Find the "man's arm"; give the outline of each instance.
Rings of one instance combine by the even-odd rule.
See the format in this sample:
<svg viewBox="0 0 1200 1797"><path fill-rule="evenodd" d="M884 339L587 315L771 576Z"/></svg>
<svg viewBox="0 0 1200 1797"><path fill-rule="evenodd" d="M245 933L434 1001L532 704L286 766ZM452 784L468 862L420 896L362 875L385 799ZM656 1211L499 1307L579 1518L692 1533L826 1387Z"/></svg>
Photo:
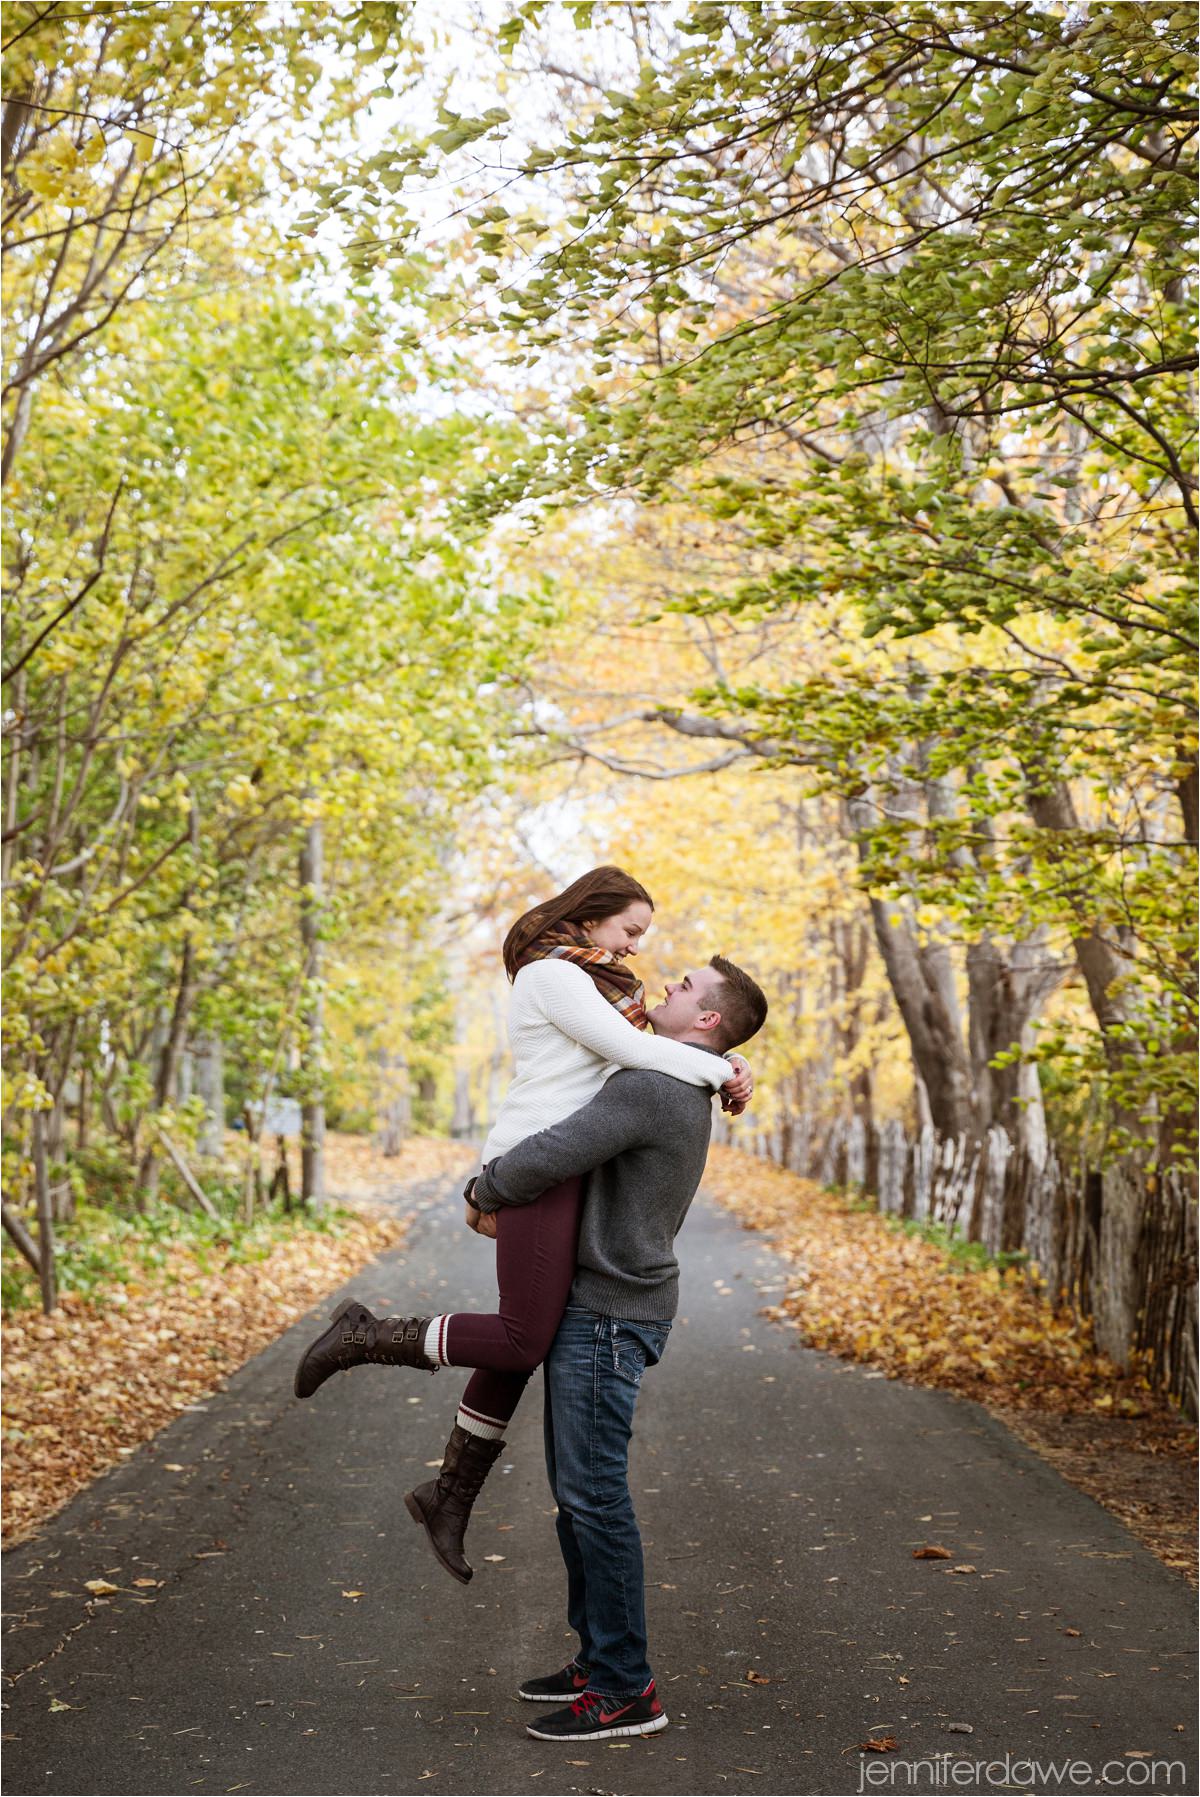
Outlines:
<svg viewBox="0 0 1200 1797"><path fill-rule="evenodd" d="M648 1082L669 1076L627 1071L613 1075L594 1099L558 1124L524 1139L508 1152L489 1163L477 1178L469 1201L484 1213L506 1205L527 1204L554 1186L570 1178L591 1171L627 1149L652 1138L654 1107L649 1101Z"/></svg>

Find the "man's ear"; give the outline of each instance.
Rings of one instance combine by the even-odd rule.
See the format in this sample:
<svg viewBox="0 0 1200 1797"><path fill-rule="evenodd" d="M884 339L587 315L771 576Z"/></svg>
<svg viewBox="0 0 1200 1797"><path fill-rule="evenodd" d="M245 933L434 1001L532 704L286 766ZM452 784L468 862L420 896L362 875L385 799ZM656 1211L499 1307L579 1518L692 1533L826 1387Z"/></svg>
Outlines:
<svg viewBox="0 0 1200 1797"><path fill-rule="evenodd" d="M693 1026L696 1030L710 1031L718 1027L721 1022L721 1012L713 1010L700 1013Z"/></svg>

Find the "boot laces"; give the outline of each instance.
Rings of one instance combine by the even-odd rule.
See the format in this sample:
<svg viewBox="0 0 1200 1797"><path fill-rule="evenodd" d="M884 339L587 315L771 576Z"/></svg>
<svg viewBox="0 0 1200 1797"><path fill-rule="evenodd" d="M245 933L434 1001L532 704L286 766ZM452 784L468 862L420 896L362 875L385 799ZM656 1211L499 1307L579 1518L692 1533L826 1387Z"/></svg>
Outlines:
<svg viewBox="0 0 1200 1797"><path fill-rule="evenodd" d="M460 1469L452 1478L452 1495L462 1501L466 1508L470 1509L478 1496L491 1468L484 1466L464 1471Z"/></svg>
<svg viewBox="0 0 1200 1797"><path fill-rule="evenodd" d="M572 1714L578 1717L584 1717L588 1715L595 1709L603 1706L606 1700L600 1693L585 1689L574 1701L571 1706Z"/></svg>

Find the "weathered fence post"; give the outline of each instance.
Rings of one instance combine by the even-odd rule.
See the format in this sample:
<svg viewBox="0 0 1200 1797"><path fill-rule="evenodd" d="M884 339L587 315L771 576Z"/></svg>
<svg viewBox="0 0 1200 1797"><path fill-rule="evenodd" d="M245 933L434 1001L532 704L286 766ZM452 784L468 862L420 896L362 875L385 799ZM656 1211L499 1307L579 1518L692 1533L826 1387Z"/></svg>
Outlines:
<svg viewBox="0 0 1200 1797"><path fill-rule="evenodd" d="M1137 1333L1139 1302L1139 1252L1145 1194L1143 1177L1127 1162L1118 1162L1104 1172L1100 1220L1098 1277L1094 1294L1095 1336L1096 1346L1122 1370L1126 1370Z"/></svg>
<svg viewBox="0 0 1200 1797"><path fill-rule="evenodd" d="M983 1139L940 1137L927 1122L912 1141L897 1118L866 1126L856 1115L837 1116L820 1131L819 1117L807 1110L791 1113L785 1126L754 1136L748 1150L826 1185L853 1186L875 1196L882 1214L940 1222L995 1254L1023 1254L1036 1263L1044 1294L1055 1308L1067 1303L1081 1318L1092 1317L1096 1347L1124 1370L1137 1349L1146 1352L1153 1384L1176 1399L1193 1419L1197 1409L1197 1204L1194 1178L1183 1169L1168 1169L1151 1188L1144 1170L1131 1160L1104 1172L1058 1159L1053 1147L1015 1145L1004 1129L993 1125Z"/></svg>

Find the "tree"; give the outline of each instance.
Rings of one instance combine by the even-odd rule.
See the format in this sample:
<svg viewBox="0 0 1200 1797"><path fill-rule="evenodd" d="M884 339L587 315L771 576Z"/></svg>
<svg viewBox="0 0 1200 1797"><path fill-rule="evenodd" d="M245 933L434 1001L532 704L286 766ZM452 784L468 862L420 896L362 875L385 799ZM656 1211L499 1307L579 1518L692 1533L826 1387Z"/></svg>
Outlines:
<svg viewBox="0 0 1200 1797"><path fill-rule="evenodd" d="M5 840L10 1073L5 1122L18 1181L29 1110L51 1105L50 1153L62 1155L65 1094L81 1072L145 1186L154 1176L153 1120L181 1104L180 1071L191 1045L223 1040L234 1089L253 1102L297 1077L288 1062L319 996L300 955L297 849L305 829L325 825L328 890L321 933L330 942L422 922L435 901L458 803L503 772L504 688L537 624L477 574L477 558L445 534L438 509L480 432L455 417L433 425L410 415L390 352L345 354L346 313L301 283L229 287L143 318L114 321L82 378L42 398L10 487L9 714ZM207 245L213 268L235 269L219 242ZM245 232L238 249L249 263L256 248Z"/></svg>
<svg viewBox="0 0 1200 1797"><path fill-rule="evenodd" d="M287 205L305 178L306 145L294 129L299 114L320 105L322 173L336 176L347 127L363 103L366 80L382 76L384 87L411 67L405 0L367 0L347 8L318 0L287 16L259 2L231 8L208 0L179 5L115 8L99 1L13 0L5 15L2 157L6 332L3 473L8 478L29 429L35 392L48 375L61 379L81 356L92 353L121 313L178 298L206 275L196 236L267 206Z"/></svg>
<svg viewBox="0 0 1200 1797"><path fill-rule="evenodd" d="M1140 1138L1165 1155L1187 1150L1196 1012L1190 905L1196 810L1190 545L1196 515L1187 242L1194 176L1194 16L1170 5L1091 5L1085 17L1031 6L886 7L855 0L817 8L692 6L679 24L641 17L622 84L570 83L571 130L520 159L525 182L472 214L497 302L484 320L527 362L561 352L589 320L592 375L543 427L541 449L478 491L474 513L629 488L656 502L680 487L759 552L767 567L735 593L692 592L696 611L759 616L824 604L854 617L881 653L830 678L707 685L689 717L662 721L796 761L851 806L878 932L914 1028L940 990L942 1018L921 1057L947 1069L942 1125L955 1132L1008 1098L970 1089L1021 1044L1069 945L1091 1005L1094 1031L1079 1068L1105 1100L1110 1149ZM896 898L949 921L974 949L971 1031L957 1028L935 948L884 931ZM432 148L449 154L467 138L505 123L447 119ZM524 7L504 30L511 50L542 9ZM536 220L527 201L535 180L547 197Z"/></svg>

